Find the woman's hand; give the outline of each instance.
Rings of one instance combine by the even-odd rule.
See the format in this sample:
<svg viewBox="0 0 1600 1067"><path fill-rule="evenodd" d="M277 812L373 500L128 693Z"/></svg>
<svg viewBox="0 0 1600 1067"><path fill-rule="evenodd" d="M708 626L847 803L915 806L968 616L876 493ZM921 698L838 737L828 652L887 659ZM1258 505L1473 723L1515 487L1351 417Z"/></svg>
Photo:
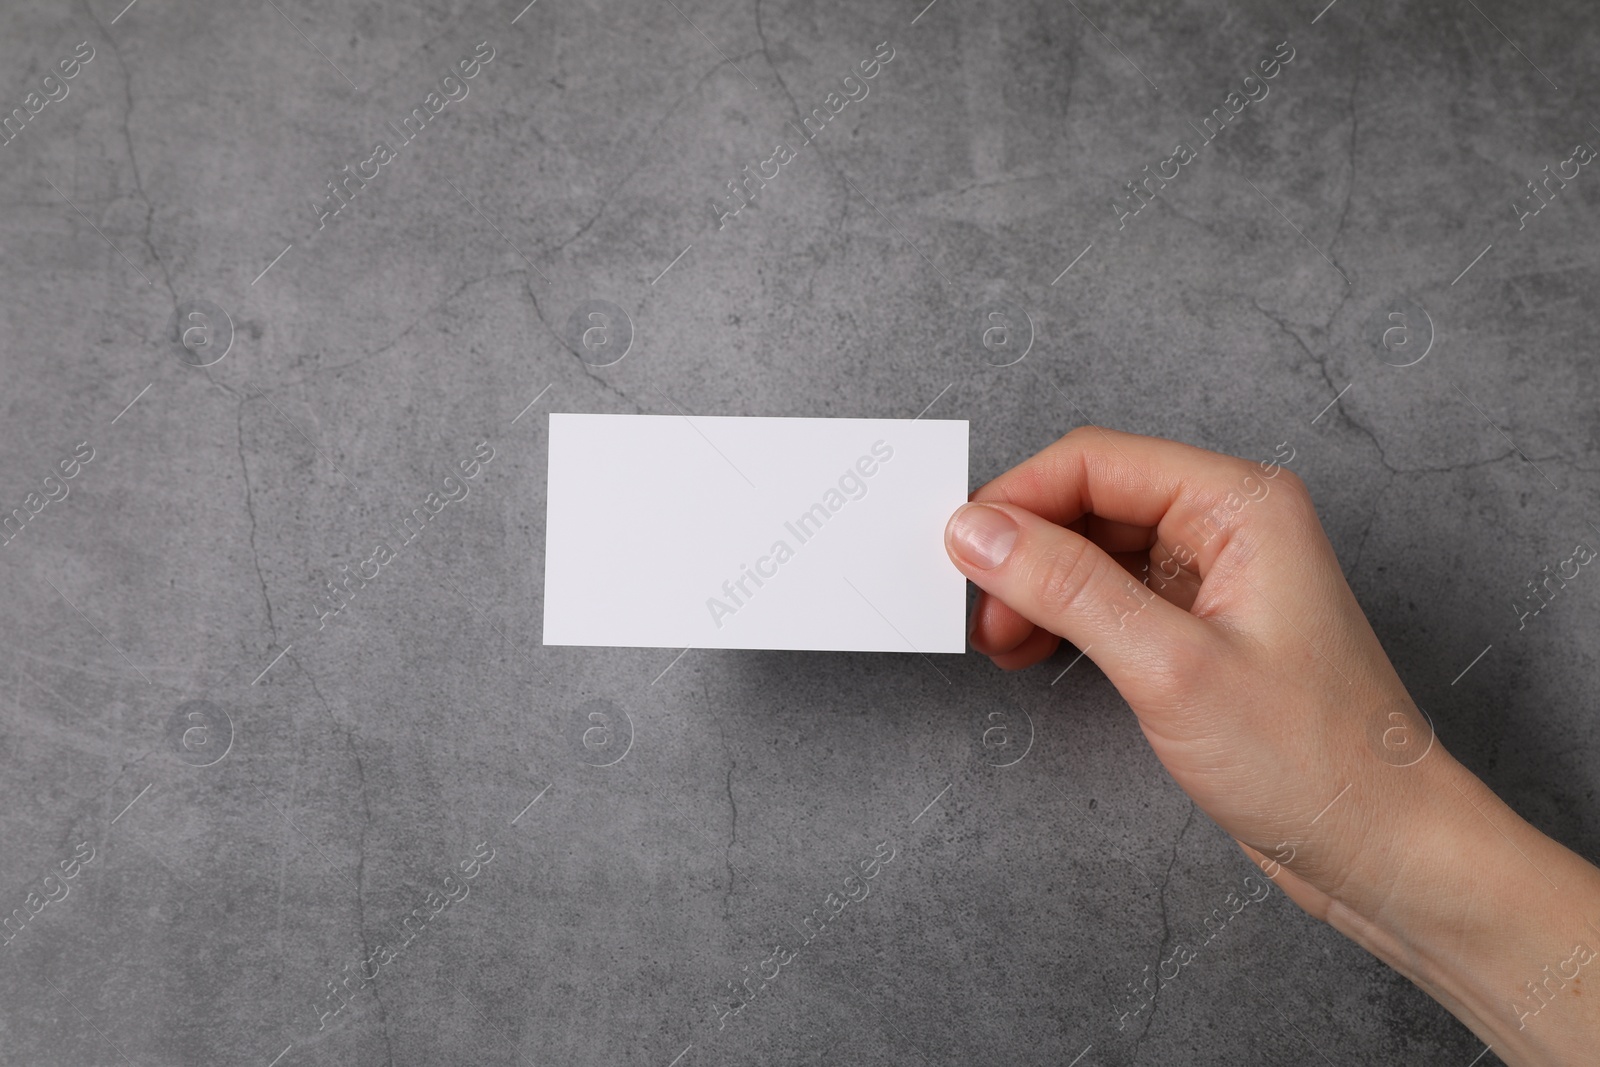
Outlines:
<svg viewBox="0 0 1600 1067"><path fill-rule="evenodd" d="M976 492L947 529L947 546L958 567L982 589L971 632L972 645L1006 668L1024 667L1051 655L1063 635L1098 664L1130 704L1157 755L1175 779L1213 819L1252 851L1295 872L1282 884L1313 912L1325 912L1328 896L1355 880L1381 883L1368 868L1388 849L1370 847L1385 831L1382 815L1405 803L1443 751L1427 752L1432 730L1406 693L1344 579L1302 482L1276 462L1249 462L1166 441L1086 427L1069 435Z"/></svg>
<svg viewBox="0 0 1600 1067"><path fill-rule="evenodd" d="M1537 1035L1508 1005L1547 960L1566 960L1580 934L1600 946L1600 879L1594 869L1523 822L1444 750L1394 670L1341 572L1303 483L1275 461L1254 463L1162 440L1088 427L1077 430L976 491L946 527L947 550L958 568L981 589L971 628L971 644L1006 669L1025 667L1051 656L1063 636L1096 662L1127 700L1158 757L1180 786L1303 908L1353 937L1428 990L1514 1063L1563 1063L1564 1042L1594 1039L1600 990L1565 1013L1572 1030L1551 1022ZM1497 952L1514 927L1537 942ZM1584 907L1592 912L1598 929L1585 930Z"/></svg>

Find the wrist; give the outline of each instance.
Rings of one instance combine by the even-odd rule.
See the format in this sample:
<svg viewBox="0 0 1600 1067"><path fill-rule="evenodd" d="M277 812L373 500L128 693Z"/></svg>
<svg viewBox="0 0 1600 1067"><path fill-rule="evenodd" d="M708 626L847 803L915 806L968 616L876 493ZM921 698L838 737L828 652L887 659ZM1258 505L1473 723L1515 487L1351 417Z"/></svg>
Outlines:
<svg viewBox="0 0 1600 1067"><path fill-rule="evenodd" d="M1374 861L1336 890L1325 920L1424 989L1477 1033L1508 1064L1558 1064L1584 1062L1585 1035L1593 1035L1600 1013L1600 872L1523 820L1474 775L1438 747L1423 763L1397 771L1414 777L1396 781L1397 803L1381 821L1392 823L1393 832L1375 836Z"/></svg>

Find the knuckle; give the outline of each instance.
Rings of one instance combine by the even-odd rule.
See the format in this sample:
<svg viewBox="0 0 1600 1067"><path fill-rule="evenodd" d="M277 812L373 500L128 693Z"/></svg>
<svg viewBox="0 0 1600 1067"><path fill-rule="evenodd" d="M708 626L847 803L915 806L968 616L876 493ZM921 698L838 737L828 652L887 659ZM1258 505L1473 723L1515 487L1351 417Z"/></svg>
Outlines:
<svg viewBox="0 0 1600 1067"><path fill-rule="evenodd" d="M1277 487L1293 500L1299 503L1307 504L1311 503L1311 494L1309 488L1301 477L1292 471L1285 468L1280 470L1276 477Z"/></svg>
<svg viewBox="0 0 1600 1067"><path fill-rule="evenodd" d="M1292 526L1319 525L1312 494L1303 479L1291 471L1282 470L1277 477L1273 495L1277 497L1279 514Z"/></svg>
<svg viewBox="0 0 1600 1067"><path fill-rule="evenodd" d="M1069 431L1063 436L1062 441L1071 443L1078 449L1091 450L1104 447L1104 442L1110 438L1111 432L1097 424L1085 424Z"/></svg>
<svg viewBox="0 0 1600 1067"><path fill-rule="evenodd" d="M1030 463L1014 469L1006 484L1000 487L998 495L1004 502L1025 506L1024 502L1047 498L1059 477L1048 465L1040 463Z"/></svg>
<svg viewBox="0 0 1600 1067"><path fill-rule="evenodd" d="M1209 641L1203 640L1175 641L1163 647L1161 655L1150 664L1149 676L1153 683L1168 691L1180 692L1193 688L1196 679L1215 675L1217 670L1217 651Z"/></svg>

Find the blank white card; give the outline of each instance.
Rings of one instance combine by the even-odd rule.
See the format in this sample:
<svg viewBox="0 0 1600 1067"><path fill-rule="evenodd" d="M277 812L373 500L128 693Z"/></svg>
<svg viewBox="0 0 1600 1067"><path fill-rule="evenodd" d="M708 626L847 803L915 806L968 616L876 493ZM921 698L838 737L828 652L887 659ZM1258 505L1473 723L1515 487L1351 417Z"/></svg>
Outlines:
<svg viewBox="0 0 1600 1067"><path fill-rule="evenodd" d="M960 653L965 649L965 580L943 549L943 527L968 495L968 428L966 420L837 419L556 413L550 416L543 637L547 645L571 645Z"/></svg>

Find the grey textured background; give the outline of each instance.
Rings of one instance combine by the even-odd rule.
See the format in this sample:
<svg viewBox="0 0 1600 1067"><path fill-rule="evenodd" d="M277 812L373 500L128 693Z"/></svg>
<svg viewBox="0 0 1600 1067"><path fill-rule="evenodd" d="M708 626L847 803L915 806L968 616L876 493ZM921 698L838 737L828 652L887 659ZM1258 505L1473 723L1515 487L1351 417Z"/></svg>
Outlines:
<svg viewBox="0 0 1600 1067"><path fill-rule="evenodd" d="M0 553L5 694L0 710L0 912L18 908L85 841L96 856L0 953L0 1062L22 1064L969 1064L1469 1063L1483 1043L1385 967L1273 894L1235 917L1143 1015L1119 1029L1127 988L1202 928L1252 868L1162 772L1113 688L1069 649L1034 670L1003 676L983 658L542 648L544 417L551 411L950 417L970 419L975 486L1087 420L1261 459L1286 441L1376 630L1447 745L1536 823L1589 856L1597 851L1595 694L1600 577L1587 572L1520 631L1513 603L1541 569L1600 539L1596 362L1591 353L1600 175L1592 166L1519 231L1513 201L1596 130L1599 40L1591 4L1477 2L1067 3L538 0L503 2L9 0L0 16L0 108L11 110L82 40L96 56L0 153L4 373L0 510L9 513L83 440L95 457ZM497 452L483 476L341 614L318 630L319 591L485 439ZM1286 39L1297 52L1269 92L1122 230L1112 200ZM319 232L312 204L481 40L496 58L338 217ZM884 40L896 56L748 208L719 231L710 204ZM897 851L855 902L737 1016L718 1024L728 993L882 841ZM482 874L322 1030L317 1006L482 841L496 852ZM616 303L635 333L622 362L591 368L561 339L568 316L589 298ZM168 323L203 298L232 318L232 348L211 368L186 366ZM1409 310L1413 367L1382 346L1389 311ZM976 324L1004 321L1021 343L1032 349L1009 368Z"/></svg>

